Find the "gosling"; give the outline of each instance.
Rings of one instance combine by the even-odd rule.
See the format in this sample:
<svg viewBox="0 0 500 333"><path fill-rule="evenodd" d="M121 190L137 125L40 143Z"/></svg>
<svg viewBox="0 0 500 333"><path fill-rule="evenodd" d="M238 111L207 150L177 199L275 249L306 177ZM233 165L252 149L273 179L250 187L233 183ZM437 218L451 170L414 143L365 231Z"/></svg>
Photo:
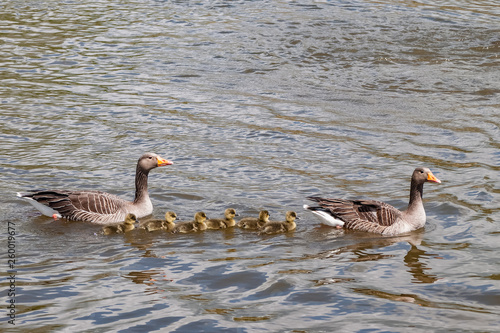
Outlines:
<svg viewBox="0 0 500 333"><path fill-rule="evenodd" d="M174 229L175 225L174 221L175 221L177 217L176 213L172 212L173 211L168 211L165 215L165 220L157 219L146 221L140 224L139 228L147 230L149 232L158 230L162 230L171 231Z"/></svg>
<svg viewBox="0 0 500 333"><path fill-rule="evenodd" d="M194 221L185 222L181 222L177 223L172 231L174 233L186 233L193 232L202 231L207 229L207 225L205 222L207 218L206 214L203 212L197 212L194 217Z"/></svg>
<svg viewBox="0 0 500 333"><path fill-rule="evenodd" d="M263 225L260 229L259 235L260 234L268 234L281 233L291 231L295 229L296 225L295 220L297 217L296 213L292 211L288 211L286 214L286 221L280 222L269 222Z"/></svg>
<svg viewBox="0 0 500 333"><path fill-rule="evenodd" d="M104 235L108 235L116 233L124 233L133 230L135 227L134 223L138 222L138 221L135 214L129 213L126 217L123 223L115 225L106 226L102 228Z"/></svg>
<svg viewBox="0 0 500 333"><path fill-rule="evenodd" d="M234 227L236 224L234 217L238 215L235 210L236 209L231 208L227 208L229 209L226 209L224 214L225 218L223 219L210 219L206 221L207 227L207 229L214 229L214 230L226 228L230 227Z"/></svg>
<svg viewBox="0 0 500 333"><path fill-rule="evenodd" d="M258 218L252 217L247 217L243 218L238 222L237 226L243 229L253 230L257 230L259 229L264 225L269 222L270 213L266 210L262 210L259 212L259 216Z"/></svg>

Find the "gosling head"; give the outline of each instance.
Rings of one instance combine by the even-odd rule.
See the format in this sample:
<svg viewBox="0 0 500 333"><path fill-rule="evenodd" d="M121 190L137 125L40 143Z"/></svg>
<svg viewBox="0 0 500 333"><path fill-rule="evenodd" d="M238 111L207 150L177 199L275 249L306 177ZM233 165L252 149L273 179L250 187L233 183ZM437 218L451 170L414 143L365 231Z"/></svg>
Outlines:
<svg viewBox="0 0 500 333"><path fill-rule="evenodd" d="M267 223L268 222L269 222L270 215L268 211L266 210L261 210L259 213L259 220L264 221Z"/></svg>
<svg viewBox="0 0 500 333"><path fill-rule="evenodd" d="M136 215L135 215L131 213L128 213L126 217L124 223L127 224L132 225L134 224L139 221L137 220Z"/></svg>
<svg viewBox="0 0 500 333"><path fill-rule="evenodd" d="M194 217L195 222L198 223L204 223L207 218L206 214L203 212L197 212Z"/></svg>
<svg viewBox="0 0 500 333"><path fill-rule="evenodd" d="M170 223L174 222L177 218L177 217L176 213L172 212L173 211L169 211L167 212L166 212L165 216L165 220Z"/></svg>
<svg viewBox="0 0 500 333"><path fill-rule="evenodd" d="M286 221L290 223L294 222L297 217L297 214L293 211L287 211L286 214Z"/></svg>
<svg viewBox="0 0 500 333"><path fill-rule="evenodd" d="M229 219L233 219L236 215L237 216L235 209L231 208L229 208L225 210L225 218L229 220Z"/></svg>

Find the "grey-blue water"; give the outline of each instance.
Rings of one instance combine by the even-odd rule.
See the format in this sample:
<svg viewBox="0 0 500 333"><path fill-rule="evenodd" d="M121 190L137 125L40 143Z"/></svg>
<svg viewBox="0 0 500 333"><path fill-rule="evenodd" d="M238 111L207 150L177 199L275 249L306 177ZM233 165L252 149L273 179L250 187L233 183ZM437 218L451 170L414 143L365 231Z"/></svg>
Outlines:
<svg viewBox="0 0 500 333"><path fill-rule="evenodd" d="M335 332L494 332L500 325L499 199L500 143L500 8L496 1L434 0L412 1L143 1L9 1L0 3L0 195L1 231L0 330L15 332ZM151 171L149 183L155 218L172 209L185 220L201 209L210 217L221 217L225 208L234 207L241 216L256 215L260 209L268 209L274 219L282 219L287 210L296 210L301 218L294 232L269 237L238 229L182 235L133 231L124 235L104 236L97 225L44 218L33 207L15 197L15 192L33 189L96 189L133 199L135 162L145 151L153 151L176 164ZM302 208L308 195L384 200L402 209L407 204L411 172L416 166L428 166L443 183L425 185L424 193L427 221L425 228L400 237L386 237L327 228ZM8 222L15 227L15 325L9 324Z"/></svg>

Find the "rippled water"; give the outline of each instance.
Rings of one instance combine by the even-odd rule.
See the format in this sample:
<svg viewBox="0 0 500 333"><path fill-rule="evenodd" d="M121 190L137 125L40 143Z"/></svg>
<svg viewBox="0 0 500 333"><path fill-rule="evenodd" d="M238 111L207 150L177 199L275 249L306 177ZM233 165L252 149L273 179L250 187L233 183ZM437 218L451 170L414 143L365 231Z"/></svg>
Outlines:
<svg viewBox="0 0 500 333"><path fill-rule="evenodd" d="M8 306L7 222L16 223L16 326L8 324L7 310L2 310L1 330L49 332L162 331L182 332L329 331L496 331L500 322L500 264L498 260L500 142L500 8L495 1L359 1L305 2L281 1L146 1L14 1L0 4L0 103L0 189L2 224L2 305ZM277 220L288 210L296 210L301 217L296 231L285 235L263 236L237 229L188 235L134 232L124 235L102 236L97 226L42 218L30 205L15 198L15 192L35 188L100 189L132 199L135 162L144 151L154 151L176 163L150 173L150 192L157 217L172 209L185 220L201 209L210 217L221 216L224 209L232 206L242 215L253 215L265 207ZM384 200L401 208L406 205L411 171L417 166L427 165L443 183L426 184L424 198L428 218L426 228L401 237L388 237L336 230L322 225L301 207L309 194Z"/></svg>

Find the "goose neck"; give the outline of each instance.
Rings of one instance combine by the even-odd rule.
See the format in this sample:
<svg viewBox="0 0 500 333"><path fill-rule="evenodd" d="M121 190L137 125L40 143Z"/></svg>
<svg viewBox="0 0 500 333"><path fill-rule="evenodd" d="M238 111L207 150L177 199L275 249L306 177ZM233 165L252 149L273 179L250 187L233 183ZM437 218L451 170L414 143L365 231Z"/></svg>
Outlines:
<svg viewBox="0 0 500 333"><path fill-rule="evenodd" d="M135 184L136 189L134 203L137 203L146 200L148 200L149 197L148 192L148 174L149 172L144 170L138 166L136 171Z"/></svg>
<svg viewBox="0 0 500 333"><path fill-rule="evenodd" d="M408 207L408 211L411 211L423 207L423 199L422 201L423 193L423 183L419 182L417 182L412 179L411 183L410 192L410 198Z"/></svg>

